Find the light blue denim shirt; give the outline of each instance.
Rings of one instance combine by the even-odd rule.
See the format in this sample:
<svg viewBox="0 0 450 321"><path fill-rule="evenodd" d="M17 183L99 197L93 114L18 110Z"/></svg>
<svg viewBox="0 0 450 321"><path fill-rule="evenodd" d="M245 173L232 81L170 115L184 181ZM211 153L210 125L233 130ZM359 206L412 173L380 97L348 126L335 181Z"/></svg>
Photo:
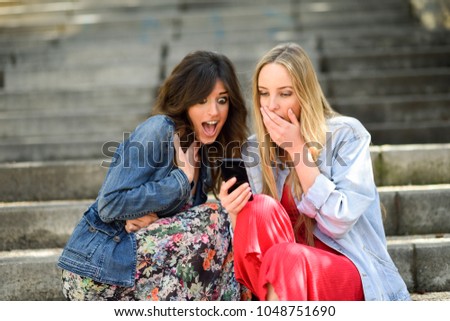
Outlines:
<svg viewBox="0 0 450 321"><path fill-rule="evenodd" d="M366 300L411 300L405 283L398 271L387 250L385 234L382 220L379 195L374 180L369 147L371 140L370 135L359 121L350 117L338 116L327 120L328 131L326 143L322 150L317 162L318 167L321 173L301 200L296 199L297 208L302 213L316 220L315 236L327 245L348 257L356 265L361 277ZM244 146L243 155L249 177L252 192L256 194L262 192L262 177L256 138L252 136ZM280 198L289 170L274 166L278 194Z"/></svg>
<svg viewBox="0 0 450 321"><path fill-rule="evenodd" d="M138 126L128 139L119 145L116 151L96 200L87 210L74 230L58 261L59 267L102 283L132 287L134 283L136 266L136 241L134 233L127 233L124 227L125 220L137 218L154 211L159 217L171 216L177 213L186 203L190 196L191 186L187 177L182 170L174 166L174 148L173 144L174 122L166 116L159 115L151 117ZM206 188L211 185L209 171L202 165L193 206L201 204L207 200Z"/></svg>

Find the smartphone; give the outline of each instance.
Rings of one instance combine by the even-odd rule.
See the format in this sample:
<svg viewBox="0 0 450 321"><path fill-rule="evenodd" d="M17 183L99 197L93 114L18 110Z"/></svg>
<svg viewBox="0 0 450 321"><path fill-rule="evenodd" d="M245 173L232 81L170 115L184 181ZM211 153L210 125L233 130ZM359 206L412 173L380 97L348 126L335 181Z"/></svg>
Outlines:
<svg viewBox="0 0 450 321"><path fill-rule="evenodd" d="M249 181L246 170L244 161L240 158L223 158L221 164L221 170L222 178L225 182L235 176L237 179L236 183L228 190L229 194L242 184L246 182L249 183ZM253 200L253 194L249 200Z"/></svg>

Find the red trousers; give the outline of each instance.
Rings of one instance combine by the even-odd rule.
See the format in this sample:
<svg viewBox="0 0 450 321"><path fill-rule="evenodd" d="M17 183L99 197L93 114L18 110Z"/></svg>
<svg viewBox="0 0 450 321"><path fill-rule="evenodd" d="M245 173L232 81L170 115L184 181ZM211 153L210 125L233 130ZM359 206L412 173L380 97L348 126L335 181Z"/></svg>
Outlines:
<svg viewBox="0 0 450 321"><path fill-rule="evenodd" d="M332 249L316 238L314 247L300 243L296 243L291 219L283 205L276 200L266 195L254 195L254 200L249 202L238 215L234 236L235 273L238 281L246 286L261 300L265 300L267 292L267 284L270 283L273 287L280 300L317 300L326 301L349 300L364 300L364 296L359 272L351 261L343 255Z"/></svg>

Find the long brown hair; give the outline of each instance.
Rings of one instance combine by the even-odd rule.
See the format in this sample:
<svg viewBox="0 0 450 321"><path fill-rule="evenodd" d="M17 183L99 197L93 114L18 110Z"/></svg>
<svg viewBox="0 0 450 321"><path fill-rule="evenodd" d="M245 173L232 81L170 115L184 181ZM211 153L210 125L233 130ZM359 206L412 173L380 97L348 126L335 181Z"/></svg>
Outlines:
<svg viewBox="0 0 450 321"><path fill-rule="evenodd" d="M214 183L213 190L214 194L218 194L220 183L220 170L214 161L223 157L240 157L240 148L248 135L247 120L247 111L240 85L234 66L227 56L216 52L200 50L187 54L175 68L159 88L157 99L151 115L163 114L169 116L175 123L175 130L180 134L180 138L183 148L187 148L192 142L194 138L194 130L188 116L188 108L200 102L210 94L218 80L222 80L229 97L229 107L227 119L215 142L203 149L206 155L202 157L203 161L207 161L211 168Z"/></svg>
<svg viewBox="0 0 450 321"><path fill-rule="evenodd" d="M279 199L272 164L276 164L281 151L271 139L263 122L260 110L260 97L258 87L258 80L261 69L268 64L275 63L285 67L291 78L295 94L299 101L301 108L301 133L310 148L317 148L317 146L324 146L326 137L326 119L336 114L329 104L322 90L312 63L305 51L298 44L292 43L278 45L273 48L262 57L257 65L253 78L253 108L261 158L263 181L263 193ZM300 213L299 217L294 227L297 232L301 226L306 231L305 239L311 246L313 242L313 236L314 220ZM296 198L301 200L302 188L295 170L291 167L287 182L293 188ZM313 155L316 161L321 149L314 151Z"/></svg>

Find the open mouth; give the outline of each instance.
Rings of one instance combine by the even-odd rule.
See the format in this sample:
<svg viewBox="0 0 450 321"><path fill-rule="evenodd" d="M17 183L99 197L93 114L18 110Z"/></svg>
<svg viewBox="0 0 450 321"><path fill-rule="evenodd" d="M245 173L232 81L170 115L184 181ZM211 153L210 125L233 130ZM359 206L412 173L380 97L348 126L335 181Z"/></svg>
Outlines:
<svg viewBox="0 0 450 321"><path fill-rule="evenodd" d="M208 121L202 123L203 130L206 136L213 136L215 135L218 122L219 121Z"/></svg>

